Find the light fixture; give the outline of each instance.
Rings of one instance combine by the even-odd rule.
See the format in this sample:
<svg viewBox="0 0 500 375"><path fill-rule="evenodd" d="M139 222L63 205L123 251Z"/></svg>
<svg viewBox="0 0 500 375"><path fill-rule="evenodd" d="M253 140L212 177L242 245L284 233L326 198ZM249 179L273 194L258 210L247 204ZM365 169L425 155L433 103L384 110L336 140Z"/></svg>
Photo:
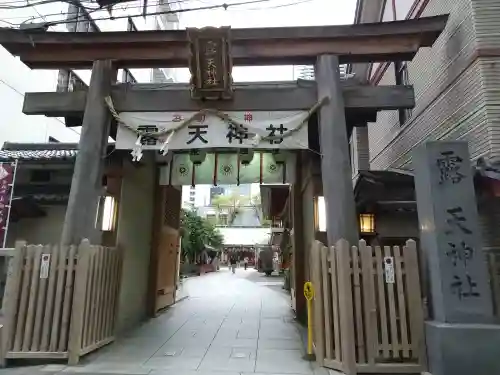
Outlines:
<svg viewBox="0 0 500 375"><path fill-rule="evenodd" d="M327 228L326 209L325 201L324 196L318 196L316 199L316 230L320 232L326 232Z"/></svg>
<svg viewBox="0 0 500 375"><path fill-rule="evenodd" d="M116 212L116 201L114 197L110 196L105 196L104 201L102 214L101 231L114 231Z"/></svg>
<svg viewBox="0 0 500 375"><path fill-rule="evenodd" d="M201 165L204 161L206 158L206 151L197 149L193 149L190 153L190 158L191 162L195 165Z"/></svg>
<svg viewBox="0 0 500 375"><path fill-rule="evenodd" d="M366 234L374 233L375 231L375 215L371 213L364 213L359 215L359 218L360 232Z"/></svg>

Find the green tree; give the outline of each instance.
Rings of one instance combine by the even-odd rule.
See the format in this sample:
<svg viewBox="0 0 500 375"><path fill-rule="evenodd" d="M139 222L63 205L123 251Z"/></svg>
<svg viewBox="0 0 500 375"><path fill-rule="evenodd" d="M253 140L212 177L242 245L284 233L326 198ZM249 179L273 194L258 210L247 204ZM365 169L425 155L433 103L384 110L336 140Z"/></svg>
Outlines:
<svg viewBox="0 0 500 375"><path fill-rule="evenodd" d="M205 219L199 216L195 210L182 210L181 221L181 251L183 258L190 262L194 262L197 256L204 250L206 245L209 245L215 248L220 248L223 244L223 236L215 227L215 226Z"/></svg>

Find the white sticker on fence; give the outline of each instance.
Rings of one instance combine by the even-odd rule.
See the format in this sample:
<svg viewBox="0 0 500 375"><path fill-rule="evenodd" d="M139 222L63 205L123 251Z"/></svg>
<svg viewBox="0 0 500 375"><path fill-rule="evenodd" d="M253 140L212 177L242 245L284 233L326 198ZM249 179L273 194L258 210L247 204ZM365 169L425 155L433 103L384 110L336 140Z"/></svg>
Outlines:
<svg viewBox="0 0 500 375"><path fill-rule="evenodd" d="M392 257L384 257L384 264L385 278L385 282L389 284L390 282L391 284L395 283L394 266L394 258Z"/></svg>
<svg viewBox="0 0 500 375"><path fill-rule="evenodd" d="M50 254L42 254L40 269L40 279L44 279L48 278L50 266Z"/></svg>

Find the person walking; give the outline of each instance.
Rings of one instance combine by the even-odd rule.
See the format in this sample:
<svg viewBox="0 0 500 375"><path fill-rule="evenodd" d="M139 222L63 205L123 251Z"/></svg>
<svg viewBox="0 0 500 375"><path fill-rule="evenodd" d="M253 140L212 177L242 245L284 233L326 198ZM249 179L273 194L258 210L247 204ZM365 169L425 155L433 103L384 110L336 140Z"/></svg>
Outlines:
<svg viewBox="0 0 500 375"><path fill-rule="evenodd" d="M249 262L249 258L247 257L245 257L244 260L244 270L247 270L248 262Z"/></svg>
<svg viewBox="0 0 500 375"><path fill-rule="evenodd" d="M233 274L235 274L235 271L237 262L236 257L232 256L230 260L231 268Z"/></svg>

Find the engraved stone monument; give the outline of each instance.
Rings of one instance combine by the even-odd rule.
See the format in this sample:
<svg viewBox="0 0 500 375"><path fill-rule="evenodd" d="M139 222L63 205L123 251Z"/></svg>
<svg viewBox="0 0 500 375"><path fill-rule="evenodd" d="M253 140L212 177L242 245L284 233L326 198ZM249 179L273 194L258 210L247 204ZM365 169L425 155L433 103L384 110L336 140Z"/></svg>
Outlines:
<svg viewBox="0 0 500 375"><path fill-rule="evenodd" d="M471 165L467 142L457 142L428 142L419 147L413 155L413 160L422 252L429 278L431 295L430 300L432 321L426 322L426 334L430 371L434 375L459 375L466 374L485 375L500 372L500 361L497 356L500 346L500 326L495 324L493 314L491 290L488 272L480 236L477 207L473 182L473 170Z"/></svg>

